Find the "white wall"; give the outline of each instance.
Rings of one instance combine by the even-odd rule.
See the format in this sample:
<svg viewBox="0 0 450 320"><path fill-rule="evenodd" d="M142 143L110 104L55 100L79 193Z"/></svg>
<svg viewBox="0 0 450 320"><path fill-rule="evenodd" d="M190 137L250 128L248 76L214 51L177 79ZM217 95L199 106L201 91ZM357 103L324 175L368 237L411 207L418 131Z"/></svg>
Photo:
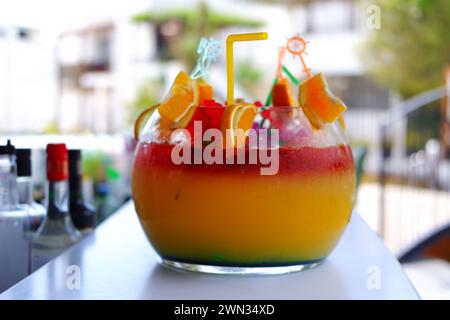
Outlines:
<svg viewBox="0 0 450 320"><path fill-rule="evenodd" d="M11 29L7 37L0 38L0 132L40 132L52 119L57 97L55 56L54 51L54 42L39 35L30 40L24 39L17 39L15 29Z"/></svg>

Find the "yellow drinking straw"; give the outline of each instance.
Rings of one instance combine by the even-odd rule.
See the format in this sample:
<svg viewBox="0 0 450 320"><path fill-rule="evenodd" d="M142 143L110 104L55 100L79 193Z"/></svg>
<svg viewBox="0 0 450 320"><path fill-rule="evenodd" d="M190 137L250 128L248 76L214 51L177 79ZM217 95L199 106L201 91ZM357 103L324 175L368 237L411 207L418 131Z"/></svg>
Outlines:
<svg viewBox="0 0 450 320"><path fill-rule="evenodd" d="M227 37L226 44L226 52L227 74L227 105L230 106L234 104L234 69L233 46L234 42L244 41L267 40L268 36L267 32L260 32L258 33L232 34Z"/></svg>

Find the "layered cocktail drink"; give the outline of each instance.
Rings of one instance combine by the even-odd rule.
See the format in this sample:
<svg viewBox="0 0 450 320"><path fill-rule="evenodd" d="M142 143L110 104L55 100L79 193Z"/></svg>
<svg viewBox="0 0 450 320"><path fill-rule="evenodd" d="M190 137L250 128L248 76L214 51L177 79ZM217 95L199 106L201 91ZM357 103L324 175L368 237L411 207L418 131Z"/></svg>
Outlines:
<svg viewBox="0 0 450 320"><path fill-rule="evenodd" d="M212 91L206 83L192 84L186 75L178 75L170 95L175 98L178 92L187 93L175 87L181 83L191 83L188 87L194 90L192 98L196 102L177 114L172 115L163 108L177 109L178 96L174 104L155 107L140 134L133 167L132 188L135 207L146 235L165 265L191 270L224 273L272 273L293 271L316 265L330 254L340 238L351 216L355 184L355 173L351 150L345 137L343 123L335 120L340 114L336 113L333 121L328 121L321 111L314 112L314 107L305 112L305 107L293 105L281 97L288 94L285 84L274 89L273 106L267 107L257 104L237 103L233 106L223 105L213 100ZM245 129L244 139L240 143L232 136L238 129ZM300 90L317 90L311 82ZM181 120L182 126L173 126ZM175 119L179 114L183 114L182 118ZM216 133L224 133L220 138Z"/></svg>

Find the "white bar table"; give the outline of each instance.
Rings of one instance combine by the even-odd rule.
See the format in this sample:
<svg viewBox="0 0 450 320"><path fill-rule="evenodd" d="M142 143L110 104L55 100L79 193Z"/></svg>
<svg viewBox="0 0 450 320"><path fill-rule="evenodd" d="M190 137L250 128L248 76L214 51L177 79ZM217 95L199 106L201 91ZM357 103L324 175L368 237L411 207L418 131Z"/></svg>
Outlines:
<svg viewBox="0 0 450 320"><path fill-rule="evenodd" d="M267 276L231 276L198 274L167 269L158 264L156 254L148 242L139 224L132 201L105 222L92 234L76 245L0 295L0 299L248 299L419 299L418 295L406 276L396 258L387 250L382 241L365 223L358 214L354 214L350 223L338 246L326 261L317 268L285 275ZM79 283L74 276L79 272Z"/></svg>

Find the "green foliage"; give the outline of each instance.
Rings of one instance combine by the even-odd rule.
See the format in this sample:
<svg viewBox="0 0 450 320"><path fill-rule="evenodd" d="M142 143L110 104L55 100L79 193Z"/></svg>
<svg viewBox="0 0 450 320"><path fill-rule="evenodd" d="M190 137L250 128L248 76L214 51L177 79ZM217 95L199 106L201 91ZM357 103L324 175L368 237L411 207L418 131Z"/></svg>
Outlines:
<svg viewBox="0 0 450 320"><path fill-rule="evenodd" d="M132 21L139 23L151 23L157 25L161 25L166 22L172 20L180 21L183 27L182 35L176 39L173 43L169 45L170 55L184 62L188 70L194 69L196 63L197 57L196 49L199 41L202 36L210 36L221 29L227 27L236 26L253 28L263 26L263 22L258 20L249 19L249 18L212 11L206 4L200 3L197 7L190 9L175 9L158 12L143 12L132 17Z"/></svg>
<svg viewBox="0 0 450 320"><path fill-rule="evenodd" d="M60 133L59 127L55 121L51 121L51 122L47 124L43 130L43 133L48 134L56 134Z"/></svg>
<svg viewBox="0 0 450 320"><path fill-rule="evenodd" d="M97 149L92 151L83 151L83 162L82 160L83 174L84 176L90 178L95 183L103 181L108 181L120 179L121 174L114 164L114 160L112 156L105 152L101 150Z"/></svg>
<svg viewBox="0 0 450 320"><path fill-rule="evenodd" d="M136 97L132 102L128 104L129 110L129 117L130 123L134 123L134 122L141 112L150 106L157 104L159 102L160 94L162 87L162 79L157 80L153 79L144 82L137 90Z"/></svg>
<svg viewBox="0 0 450 320"><path fill-rule="evenodd" d="M253 65L250 61L242 61L236 63L235 72L236 81L245 89L249 92L255 97L259 96L261 90L260 82L263 76L263 74L261 70Z"/></svg>
<svg viewBox="0 0 450 320"><path fill-rule="evenodd" d="M440 101L435 101L420 109L419 109L412 113L408 120L406 143L407 153L410 154L424 148L426 142L430 139L439 139L440 135Z"/></svg>
<svg viewBox="0 0 450 320"><path fill-rule="evenodd" d="M201 37L194 32L187 31L183 37L178 41L174 43L171 47L174 56L183 62L186 67L186 70L190 70L190 71L194 69L197 62L198 55L197 50L198 44Z"/></svg>
<svg viewBox="0 0 450 320"><path fill-rule="evenodd" d="M183 22L186 27L190 29L198 27L198 22L205 18L201 16L201 11L198 7L190 10L183 9L163 11L161 12L146 12L138 14L132 17L132 20L137 23L144 22L148 22L157 24L161 24L171 19L177 19ZM221 13L208 11L208 28L211 33L221 28L232 26L236 26L259 27L263 25L259 20L254 20L237 16L223 14Z"/></svg>
<svg viewBox="0 0 450 320"><path fill-rule="evenodd" d="M381 12L381 29L369 30L370 35L363 51L362 59L369 68L369 73L381 84L396 90L404 97L408 97L443 84L443 68L450 63L450 0L376 0L369 3L380 6Z"/></svg>

